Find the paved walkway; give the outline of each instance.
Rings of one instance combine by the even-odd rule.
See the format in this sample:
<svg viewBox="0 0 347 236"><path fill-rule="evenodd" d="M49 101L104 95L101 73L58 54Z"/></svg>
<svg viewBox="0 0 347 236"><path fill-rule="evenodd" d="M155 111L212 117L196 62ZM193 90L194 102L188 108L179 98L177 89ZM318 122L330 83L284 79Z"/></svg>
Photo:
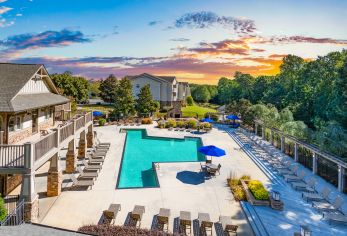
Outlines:
<svg viewBox="0 0 347 236"><path fill-rule="evenodd" d="M262 140L260 142L260 138L248 133L244 133L220 126L219 128L229 133L230 136L240 145L271 181L266 187L270 190L276 190L280 192L286 208L282 211L276 211L272 210L268 207L254 207L257 214L270 235L293 235L294 232L300 232L300 225L308 225L312 231L314 235L347 235L347 225L329 225L315 209L308 203L301 198L301 193L292 189L289 184L285 182L269 164L264 161L268 158L272 159L271 154L281 155L289 160L291 159L267 142ZM332 200L338 195L344 196L346 204L347 200L346 195L338 192L336 188L325 181L318 176L316 176L318 183L317 188L319 192L325 185L334 190L330 197ZM312 175L312 172L302 166L300 167L306 169L308 177ZM262 145L249 145L250 143L254 143L251 139ZM342 209L346 209L346 205Z"/></svg>
<svg viewBox="0 0 347 236"><path fill-rule="evenodd" d="M227 178L234 174L238 175L247 174L268 184L268 178L257 166L240 148L226 132L213 129L211 133L199 135L185 132L156 129L153 125L139 127L147 129L149 135L168 137L198 136L202 138L203 143L216 145L226 150L227 156L220 158L214 158L213 163L222 165L221 174L215 178L196 184L183 181L176 178L177 173L185 171L193 175L193 181L200 181L200 166L199 162L172 163L160 164L159 179L161 188L123 189L115 189L126 134L119 132L120 127L114 126L96 127L99 138L105 142L111 142L111 146L99 176L92 189L88 191L70 191L66 187L61 195L48 204L49 208L40 218L40 223L73 230L85 224L96 224L100 220L103 210L108 208L110 203L118 203L122 204L122 210L116 220L116 225L123 225L126 221L128 214L133 208L135 204L143 205L147 208L141 226L145 228L151 228L155 216L161 207L171 208L171 214L170 231L173 231L173 226L181 210L191 211L193 221L197 218L198 212L208 212L215 223L220 215L230 215L234 223L239 225L239 235L252 235L253 233L239 204L234 199L226 182ZM71 184L67 179L63 182L65 187ZM45 184L37 184L43 187ZM140 128L132 127L127 128Z"/></svg>

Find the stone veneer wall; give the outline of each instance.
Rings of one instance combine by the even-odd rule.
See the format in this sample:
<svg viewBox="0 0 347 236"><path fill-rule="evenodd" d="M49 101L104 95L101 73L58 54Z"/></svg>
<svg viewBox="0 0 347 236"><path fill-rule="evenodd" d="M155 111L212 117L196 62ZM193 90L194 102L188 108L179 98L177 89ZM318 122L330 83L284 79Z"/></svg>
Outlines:
<svg viewBox="0 0 347 236"><path fill-rule="evenodd" d="M52 116L51 118L48 118L50 119L44 121L44 122L39 123L39 130L43 130L51 128L54 124L54 120Z"/></svg>

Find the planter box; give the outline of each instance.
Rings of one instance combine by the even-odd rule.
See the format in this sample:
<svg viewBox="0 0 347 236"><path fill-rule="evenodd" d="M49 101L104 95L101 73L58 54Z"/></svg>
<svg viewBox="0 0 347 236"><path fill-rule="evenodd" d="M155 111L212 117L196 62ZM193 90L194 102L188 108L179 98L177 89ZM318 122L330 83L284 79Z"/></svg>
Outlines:
<svg viewBox="0 0 347 236"><path fill-rule="evenodd" d="M248 184L249 180L241 180L241 183L243 188L245 192L246 197L248 201L249 202L253 205L264 206L270 206L270 201L268 200L256 200L254 196L248 187Z"/></svg>

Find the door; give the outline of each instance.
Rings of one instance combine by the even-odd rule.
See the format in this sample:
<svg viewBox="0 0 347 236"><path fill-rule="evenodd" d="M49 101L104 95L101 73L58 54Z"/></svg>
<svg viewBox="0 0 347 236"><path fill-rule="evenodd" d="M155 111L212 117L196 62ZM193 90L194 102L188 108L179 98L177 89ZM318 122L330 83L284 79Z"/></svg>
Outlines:
<svg viewBox="0 0 347 236"><path fill-rule="evenodd" d="M32 113L32 133L37 133L38 131L38 110L33 110Z"/></svg>

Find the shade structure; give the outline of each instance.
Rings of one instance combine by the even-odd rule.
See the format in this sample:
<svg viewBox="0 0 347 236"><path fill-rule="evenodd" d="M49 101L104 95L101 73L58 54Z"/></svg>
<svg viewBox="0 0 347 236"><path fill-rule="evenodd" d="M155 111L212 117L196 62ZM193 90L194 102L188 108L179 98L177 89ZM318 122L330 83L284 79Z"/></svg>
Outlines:
<svg viewBox="0 0 347 236"><path fill-rule="evenodd" d="M207 146L203 146L198 149L199 152L206 155L210 156L219 157L226 155L225 151L224 150L217 147L213 145L209 145Z"/></svg>
<svg viewBox="0 0 347 236"><path fill-rule="evenodd" d="M205 118L200 120L202 122L206 122L211 123L215 121L209 118Z"/></svg>
<svg viewBox="0 0 347 236"><path fill-rule="evenodd" d="M102 116L104 113L100 111L93 111L93 116L95 117Z"/></svg>
<svg viewBox="0 0 347 236"><path fill-rule="evenodd" d="M229 115L225 117L228 119L231 120L240 120L240 118L236 115Z"/></svg>

